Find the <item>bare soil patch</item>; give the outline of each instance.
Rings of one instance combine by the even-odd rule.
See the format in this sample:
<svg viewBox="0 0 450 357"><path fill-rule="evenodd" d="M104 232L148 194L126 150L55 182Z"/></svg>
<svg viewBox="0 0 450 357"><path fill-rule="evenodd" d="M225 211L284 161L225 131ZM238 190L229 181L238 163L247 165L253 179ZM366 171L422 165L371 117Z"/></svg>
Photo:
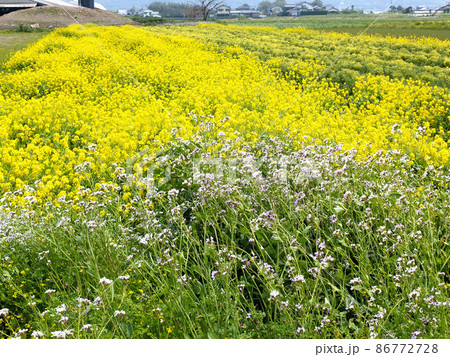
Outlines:
<svg viewBox="0 0 450 357"><path fill-rule="evenodd" d="M78 8L66 7L63 9L59 7L48 7L44 6L35 8L17 11L4 15L0 17L0 29L4 30L9 29L17 29L21 25L39 24L39 27L46 28L65 27L69 25L74 24L74 20L67 14L67 12L76 19L79 23L83 24L92 23L100 25L116 25L137 24L127 18L109 11L101 10L95 10L84 8Z"/></svg>

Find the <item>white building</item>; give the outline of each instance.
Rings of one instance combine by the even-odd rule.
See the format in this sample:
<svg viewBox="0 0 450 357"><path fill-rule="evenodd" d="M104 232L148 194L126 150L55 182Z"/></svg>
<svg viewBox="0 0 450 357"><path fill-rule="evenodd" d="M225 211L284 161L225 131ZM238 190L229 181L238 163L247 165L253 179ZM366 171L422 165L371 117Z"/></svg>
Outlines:
<svg viewBox="0 0 450 357"><path fill-rule="evenodd" d="M143 17L150 17L159 18L161 17L159 13L159 12L151 10L141 10L140 12L139 10L139 15Z"/></svg>
<svg viewBox="0 0 450 357"><path fill-rule="evenodd" d="M229 18L231 13L231 9L230 7L225 5L221 5L215 9L215 17L218 18Z"/></svg>

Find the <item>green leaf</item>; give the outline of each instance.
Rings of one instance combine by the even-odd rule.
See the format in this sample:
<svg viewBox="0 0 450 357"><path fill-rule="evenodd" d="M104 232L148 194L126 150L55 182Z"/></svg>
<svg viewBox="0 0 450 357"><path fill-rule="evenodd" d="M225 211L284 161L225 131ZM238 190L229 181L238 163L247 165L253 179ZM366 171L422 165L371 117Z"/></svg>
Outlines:
<svg viewBox="0 0 450 357"><path fill-rule="evenodd" d="M133 327L131 323L129 321L127 324L127 328L126 335L128 339L131 339L133 334Z"/></svg>
<svg viewBox="0 0 450 357"><path fill-rule="evenodd" d="M250 235L251 233L251 231L246 227L242 226L241 228L240 226L240 230L239 228L241 234L246 235Z"/></svg>
<svg viewBox="0 0 450 357"><path fill-rule="evenodd" d="M218 337L216 333L212 331L209 331L207 334L208 338L211 339L218 339Z"/></svg>
<svg viewBox="0 0 450 357"><path fill-rule="evenodd" d="M334 210L336 213L340 213L346 210L346 209L341 203L337 203L337 204L334 209Z"/></svg>

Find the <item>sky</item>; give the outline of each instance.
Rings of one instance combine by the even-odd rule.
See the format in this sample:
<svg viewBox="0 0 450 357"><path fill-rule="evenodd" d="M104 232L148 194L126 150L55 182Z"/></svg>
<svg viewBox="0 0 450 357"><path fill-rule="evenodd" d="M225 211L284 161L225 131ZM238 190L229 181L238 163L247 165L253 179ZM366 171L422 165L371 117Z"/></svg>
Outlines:
<svg viewBox="0 0 450 357"><path fill-rule="evenodd" d="M391 0L322 0L325 5L329 4L341 9L353 6L354 5L356 9L371 10L382 11L391 5ZM145 7L155 0L99 0L98 2L110 10L114 11L118 9L129 9L134 6L139 9ZM404 7L411 6L427 6L430 8L437 8L446 4L450 0L393 0L393 5L398 6L400 5ZM224 3L232 7L236 7L246 3L256 8L261 0L224 0ZM186 3L195 2L195 0L159 0L157 1ZM287 0L287 3L296 3L301 2L304 0Z"/></svg>

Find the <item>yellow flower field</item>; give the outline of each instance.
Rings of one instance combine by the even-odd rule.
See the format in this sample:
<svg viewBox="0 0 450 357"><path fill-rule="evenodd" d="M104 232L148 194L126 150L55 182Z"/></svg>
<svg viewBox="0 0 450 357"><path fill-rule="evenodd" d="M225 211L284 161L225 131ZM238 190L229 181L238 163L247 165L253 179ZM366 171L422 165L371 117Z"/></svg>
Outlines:
<svg viewBox="0 0 450 357"><path fill-rule="evenodd" d="M256 28L210 24L198 26L136 27L70 27L56 30L2 65L0 81L0 338L178 338L312 338L319 339L417 338L436 339L449 337L448 280L450 221L450 161L449 86L441 79L448 71L448 41L361 37L349 53L337 58L355 37L301 29ZM422 57L413 80L407 69ZM334 55L336 63L325 73ZM384 70L391 60L393 71Z"/></svg>
<svg viewBox="0 0 450 357"><path fill-rule="evenodd" d="M110 181L112 163L122 163L141 149L148 147L154 148L170 139L172 130L178 128L177 135L187 138L198 130L198 124L188 113L214 116L211 120L229 139L241 136L248 141L255 141L262 135L275 136L290 135L297 143L326 140L343 144L344 149L357 148L360 156L366 156L379 150L396 149L412 156L411 164L425 162L438 166L450 163L450 151L447 130L449 93L445 88L433 87L420 82L393 80L383 76L365 75L357 79L351 93L330 80L317 77L324 65L319 62L290 61L287 71L282 56L265 61L237 46L219 49L214 44L202 43L185 34L193 30L180 27L169 30L155 29L88 27L89 35L75 25L54 32L31 47L14 55L1 74L0 107L0 193L22 189L22 198L32 196L42 202L56 196L73 197L78 187L91 183L105 183ZM386 39L386 43L404 43L403 39ZM215 26L207 26L202 31L216 31ZM259 28L251 31L267 31Z"/></svg>

